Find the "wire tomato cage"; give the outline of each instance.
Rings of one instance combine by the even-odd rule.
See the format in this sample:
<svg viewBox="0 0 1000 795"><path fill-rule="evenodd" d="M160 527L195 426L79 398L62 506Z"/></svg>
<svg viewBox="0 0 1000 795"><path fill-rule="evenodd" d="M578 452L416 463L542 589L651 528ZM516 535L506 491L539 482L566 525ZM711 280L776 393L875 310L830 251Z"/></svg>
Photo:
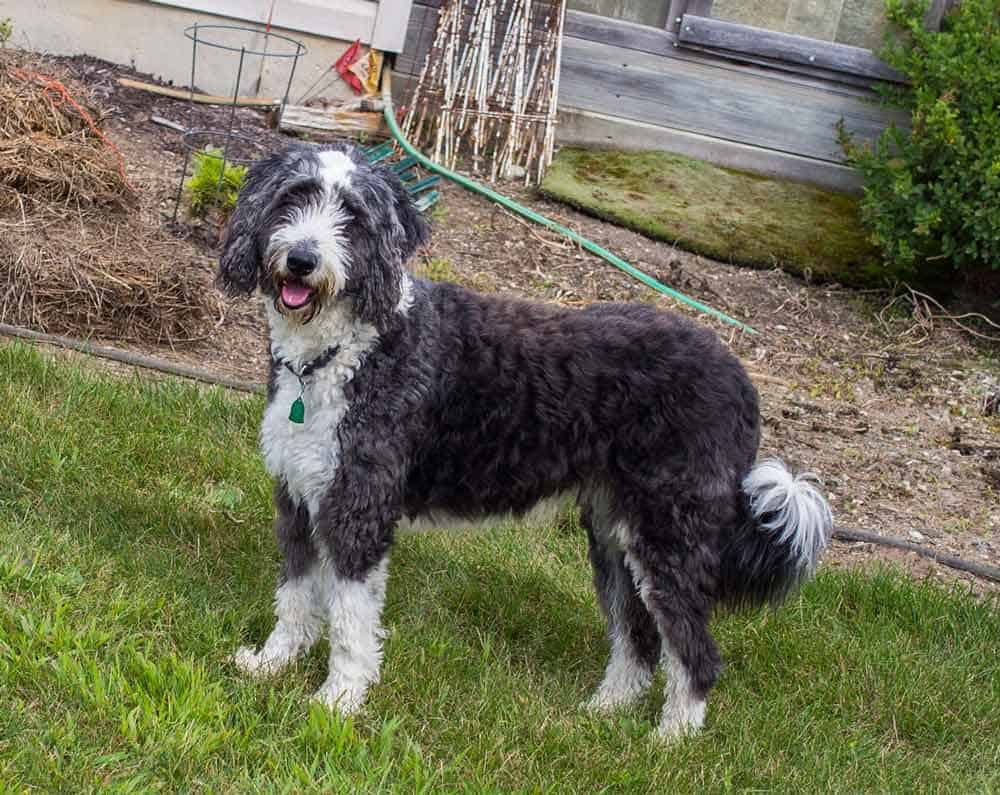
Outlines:
<svg viewBox="0 0 1000 795"><path fill-rule="evenodd" d="M242 104L248 104L241 94L250 60L258 57L260 66L254 91L259 91L268 58L287 64L288 76L281 99L269 103L266 99L252 102L256 107L278 107L278 122L286 108L299 60L308 51L303 43L293 38L272 32L269 20L264 30L243 26L197 23L184 29L184 34L192 43L191 68L188 102L188 123L181 137L182 144L185 151L184 162L175 198L172 221L176 224L185 183L192 158L197 151L204 156L221 160L217 189L221 189L228 164L246 165L255 161L263 153L263 146L252 135L236 130L236 110ZM232 98L224 126L197 128L192 127L198 70L199 46L238 55L233 82ZM253 41L263 36L263 45L258 48Z"/></svg>

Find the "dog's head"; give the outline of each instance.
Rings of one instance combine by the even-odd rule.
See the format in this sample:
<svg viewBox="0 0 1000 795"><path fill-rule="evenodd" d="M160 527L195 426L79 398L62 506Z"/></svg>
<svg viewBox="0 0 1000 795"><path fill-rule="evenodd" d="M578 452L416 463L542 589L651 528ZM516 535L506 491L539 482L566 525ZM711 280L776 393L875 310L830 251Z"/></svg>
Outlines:
<svg viewBox="0 0 1000 795"><path fill-rule="evenodd" d="M291 320L306 323L333 302L350 301L356 316L383 331L391 322L400 301L404 263L428 237L428 228L396 175L389 169L371 165L357 148L346 144L319 148L296 145L259 162L250 169L225 234L218 275L219 284L230 294L248 294L258 287L279 312Z"/></svg>

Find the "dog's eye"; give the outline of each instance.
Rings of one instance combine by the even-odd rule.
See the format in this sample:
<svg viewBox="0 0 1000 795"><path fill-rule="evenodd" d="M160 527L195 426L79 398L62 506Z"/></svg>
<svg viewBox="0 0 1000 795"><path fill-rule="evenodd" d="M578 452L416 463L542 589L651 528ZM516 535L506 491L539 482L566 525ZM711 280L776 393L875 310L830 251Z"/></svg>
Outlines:
<svg viewBox="0 0 1000 795"><path fill-rule="evenodd" d="M322 195L324 185L316 178L304 178L287 183L278 190L273 200L273 204L275 207L299 204Z"/></svg>
<svg viewBox="0 0 1000 795"><path fill-rule="evenodd" d="M345 191L337 196L343 208L353 216L358 216L360 207L357 197L352 193Z"/></svg>
<svg viewBox="0 0 1000 795"><path fill-rule="evenodd" d="M367 217L357 197L352 194L344 193L337 197L340 203L340 207L345 217L343 222L346 226L358 228L364 228L365 224L361 221Z"/></svg>

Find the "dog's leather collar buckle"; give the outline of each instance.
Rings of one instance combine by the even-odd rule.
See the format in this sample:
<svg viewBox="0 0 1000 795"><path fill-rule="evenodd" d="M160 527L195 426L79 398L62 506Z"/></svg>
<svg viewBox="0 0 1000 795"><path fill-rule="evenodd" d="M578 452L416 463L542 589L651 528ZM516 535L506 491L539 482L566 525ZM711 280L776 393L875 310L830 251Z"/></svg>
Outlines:
<svg viewBox="0 0 1000 795"><path fill-rule="evenodd" d="M304 380L318 370L330 363L339 351L339 346L335 344L318 357L308 362L298 372L287 360L281 359L281 364L298 379L300 388L299 395L291 405L289 413L289 421L295 424L303 424L305 417L305 405L303 399L305 385Z"/></svg>

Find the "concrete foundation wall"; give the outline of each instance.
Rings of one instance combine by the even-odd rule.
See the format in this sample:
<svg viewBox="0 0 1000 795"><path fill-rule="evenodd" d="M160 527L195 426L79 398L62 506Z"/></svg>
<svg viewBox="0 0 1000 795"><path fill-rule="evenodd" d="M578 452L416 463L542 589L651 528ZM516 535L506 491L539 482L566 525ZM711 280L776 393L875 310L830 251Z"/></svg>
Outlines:
<svg viewBox="0 0 1000 795"><path fill-rule="evenodd" d="M179 86L188 87L191 75L192 41L184 36L184 29L195 24L239 25L261 29L261 24L139 0L0 0L0 18L10 17L15 27L10 46L61 55L85 54L131 66ZM298 63L291 93L293 103L321 76L320 85L329 84L323 95L334 99L353 96L350 88L330 68L351 42L274 27L273 32L301 41L309 51ZM199 45L195 85L201 91L212 94L232 94L240 54ZM264 71L259 91L260 96L283 96L292 59L263 58L247 55L239 93L254 95L263 60ZM261 51L264 47L264 34L250 35L203 31L204 35L229 45ZM271 37L268 47L269 52L289 52L295 48ZM269 5L247 1L248 15L256 12L256 5Z"/></svg>

